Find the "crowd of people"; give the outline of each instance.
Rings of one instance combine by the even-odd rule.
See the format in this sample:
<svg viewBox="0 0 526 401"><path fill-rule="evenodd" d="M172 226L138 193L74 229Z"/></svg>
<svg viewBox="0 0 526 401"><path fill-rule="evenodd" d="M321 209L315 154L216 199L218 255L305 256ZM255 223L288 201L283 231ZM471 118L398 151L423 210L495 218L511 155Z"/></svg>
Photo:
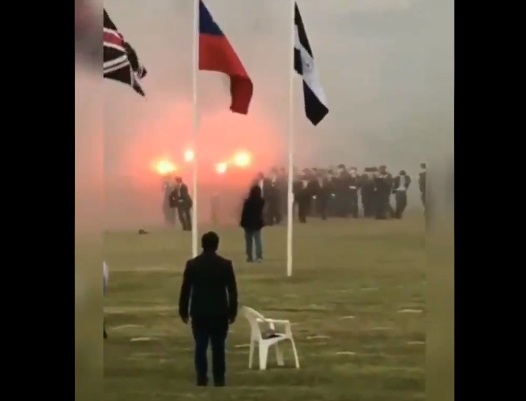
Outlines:
<svg viewBox="0 0 526 401"><path fill-rule="evenodd" d="M348 168L342 164L335 169L308 168L295 172L292 187L294 200L293 209L295 217L301 223L306 223L309 217L318 217L324 220L331 217L354 218L401 219L406 209L408 200L407 193L413 180L404 169L396 175L392 175L385 165L365 168L361 174L355 167ZM269 226L281 223L287 214L287 200L288 184L287 173L284 168L272 168L269 174L259 173L252 183L247 183L247 189L256 184L261 190L261 196L265 200L264 217L264 225ZM190 231L192 226L190 211L193 203L190 192L180 176L171 181L166 181L164 185L164 197L163 210L165 222L170 225L174 225L177 217L183 230ZM422 203L425 208L426 163L421 163L418 181L418 188ZM216 202L212 199L212 216L217 215Z"/></svg>

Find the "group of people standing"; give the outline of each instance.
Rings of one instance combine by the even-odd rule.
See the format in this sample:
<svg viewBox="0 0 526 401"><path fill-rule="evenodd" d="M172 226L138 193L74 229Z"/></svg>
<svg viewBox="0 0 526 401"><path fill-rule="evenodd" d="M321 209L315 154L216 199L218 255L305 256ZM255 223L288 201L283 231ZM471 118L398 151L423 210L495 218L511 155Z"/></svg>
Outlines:
<svg viewBox="0 0 526 401"><path fill-rule="evenodd" d="M386 165L365 168L361 175L355 167L347 168L343 165L339 165L336 171L320 169L304 169L301 174L295 174L293 185L294 209L300 223L305 223L308 216L317 216L324 220L330 217L360 217L360 200L364 218L384 219L391 218L401 219L407 206L407 192L412 181L411 177L403 169L395 177L387 171ZM273 169L269 177L259 174L254 183L261 188L262 196L266 202L264 216L266 225L279 224L287 211L287 178L283 170ZM419 177L419 186L422 202L425 207L425 195L426 165L422 162ZM394 207L390 203L394 196Z"/></svg>
<svg viewBox="0 0 526 401"><path fill-rule="evenodd" d="M296 175L293 185L294 204L300 223L306 223L308 215L317 215L325 220L329 216L350 217L359 218L359 198L362 201L363 217L381 219L393 218L401 219L407 206L407 192L412 181L410 176L403 169L394 177L388 172L386 166L364 168L364 174L358 174L356 168L346 169L344 165L339 165L337 173L312 170L304 170L302 175ZM273 169L269 178L260 173L251 185L249 195L244 202L239 225L244 229L247 260L249 262L262 260L263 255L262 251L261 230L264 226L279 224L287 211L287 179L283 170ZM418 180L422 203L425 206L426 165L422 162ZM393 208L390 201L393 194L396 206ZM252 249L255 248L255 258Z"/></svg>
<svg viewBox="0 0 526 401"><path fill-rule="evenodd" d="M360 175L355 167L346 168L343 164L334 169L305 169L300 173L296 173L292 185L294 199L293 211L300 223L306 223L308 217L318 217L324 220L330 217L354 218L401 219L406 209L408 201L407 193L412 182L411 178L403 169L395 176L389 173L386 166L366 167ZM252 182L250 192L253 196L258 186L259 196L264 200L262 224L268 226L280 224L288 212L287 203L288 180L284 169L273 168L268 176L260 172ZM165 222L170 225L175 225L177 217L184 231L191 231L192 224L191 219L192 198L187 186L179 176L165 182L163 210ZM425 208L426 164L422 162L418 180L421 201ZM212 201L212 216L217 215L217 193Z"/></svg>

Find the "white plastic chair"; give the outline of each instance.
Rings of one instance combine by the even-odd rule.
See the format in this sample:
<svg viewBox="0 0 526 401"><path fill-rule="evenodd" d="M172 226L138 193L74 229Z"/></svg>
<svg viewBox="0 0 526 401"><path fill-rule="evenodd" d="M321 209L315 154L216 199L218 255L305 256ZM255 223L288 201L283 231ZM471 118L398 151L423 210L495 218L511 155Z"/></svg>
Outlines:
<svg viewBox="0 0 526 401"><path fill-rule="evenodd" d="M283 353L279 347L279 343L286 340L291 342L293 352L295 360L295 365L298 370L300 366L296 348L292 333L291 324L289 320L278 320L266 318L254 309L244 306L242 309L244 315L248 321L251 330L250 339L249 364L249 369L252 369L253 355L257 344L259 352L259 370L266 370L268 357L269 348L274 345L278 366L284 366ZM266 339L261 327L266 325L272 332L272 337ZM276 331L276 326L282 327L285 331Z"/></svg>

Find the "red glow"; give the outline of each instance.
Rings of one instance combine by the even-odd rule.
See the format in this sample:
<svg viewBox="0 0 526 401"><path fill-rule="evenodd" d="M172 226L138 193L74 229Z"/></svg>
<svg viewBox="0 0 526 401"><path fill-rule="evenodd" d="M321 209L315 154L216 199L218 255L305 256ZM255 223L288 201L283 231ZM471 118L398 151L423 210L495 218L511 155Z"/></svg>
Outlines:
<svg viewBox="0 0 526 401"><path fill-rule="evenodd" d="M275 124L275 116L256 107L252 108L247 116L232 113L227 107L208 110L201 117L198 135L194 139L192 119L193 108L191 102L177 101L161 95L158 99L152 100L145 106L141 106L141 113L137 113L122 127L116 124L115 133L126 128L127 135L113 135L111 147L119 150L113 152L111 162L136 183L140 182L144 185L158 185L151 175L150 162L161 157L171 161L178 166L177 172L186 182L191 180L193 163L198 163L200 184L210 181L214 182L217 178L215 167L218 162L227 162L229 167L267 171L270 166L282 163L283 154L277 149L283 149L285 136L279 124ZM194 152L192 161L188 162L190 154Z"/></svg>

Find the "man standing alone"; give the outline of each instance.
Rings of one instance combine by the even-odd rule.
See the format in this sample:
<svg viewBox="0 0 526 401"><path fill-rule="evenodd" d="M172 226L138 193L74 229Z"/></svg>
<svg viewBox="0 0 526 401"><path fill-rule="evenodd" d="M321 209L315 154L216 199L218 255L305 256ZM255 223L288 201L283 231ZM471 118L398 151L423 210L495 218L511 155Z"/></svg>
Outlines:
<svg viewBox="0 0 526 401"><path fill-rule="evenodd" d="M216 253L219 245L219 237L214 231L203 234L201 241L203 252L186 263L180 294L179 305L179 313L182 320L186 325L191 317L191 323L195 344L194 358L198 386L206 386L208 382L208 370L207 349L210 341L212 351L212 368L214 385L220 387L225 386L225 372L226 368L225 351L225 344L229 325L236 320L238 304L237 286L232 261L223 258Z"/></svg>

